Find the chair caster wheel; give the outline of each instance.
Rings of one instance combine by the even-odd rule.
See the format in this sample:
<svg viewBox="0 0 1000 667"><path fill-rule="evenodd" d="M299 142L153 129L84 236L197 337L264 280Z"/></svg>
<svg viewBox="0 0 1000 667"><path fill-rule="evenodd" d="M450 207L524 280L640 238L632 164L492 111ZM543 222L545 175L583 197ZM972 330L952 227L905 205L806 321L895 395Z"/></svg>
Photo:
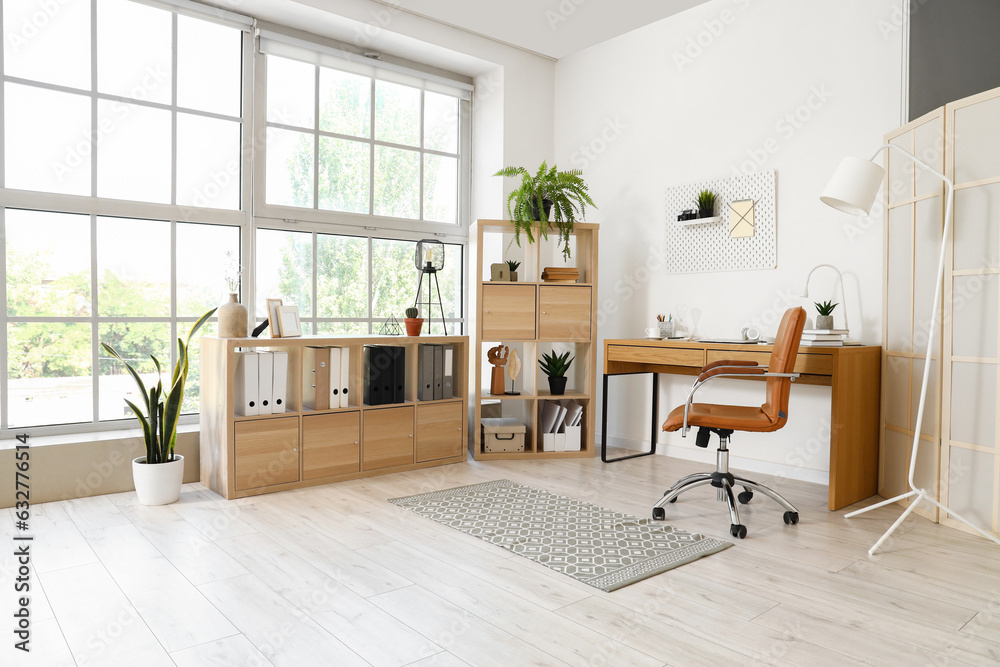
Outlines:
<svg viewBox="0 0 1000 667"><path fill-rule="evenodd" d="M744 539L746 537L747 531L746 527L742 525L736 524L732 524L730 531L732 536L740 539Z"/></svg>
<svg viewBox="0 0 1000 667"><path fill-rule="evenodd" d="M676 496L670 500L669 503L675 503L677 502L677 498Z"/></svg>
<svg viewBox="0 0 1000 667"><path fill-rule="evenodd" d="M793 525L799 523L799 516L798 512L786 511L783 516L784 523L788 525Z"/></svg>
<svg viewBox="0 0 1000 667"><path fill-rule="evenodd" d="M750 502L754 495L752 491L747 490L747 491L742 492L738 495L738 499L741 504L746 504Z"/></svg>
<svg viewBox="0 0 1000 667"><path fill-rule="evenodd" d="M665 510L660 507L655 507L652 511L652 516L653 520L661 521L665 520Z"/></svg>

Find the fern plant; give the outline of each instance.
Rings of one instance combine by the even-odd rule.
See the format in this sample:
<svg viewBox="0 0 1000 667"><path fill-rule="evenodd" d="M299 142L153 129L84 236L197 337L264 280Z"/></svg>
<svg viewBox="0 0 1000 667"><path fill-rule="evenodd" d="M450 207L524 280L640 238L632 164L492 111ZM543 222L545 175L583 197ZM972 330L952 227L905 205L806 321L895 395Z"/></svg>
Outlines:
<svg viewBox="0 0 1000 667"><path fill-rule="evenodd" d="M585 219L586 206L597 208L588 192L588 186L581 177L583 172L579 168L560 172L555 164L550 168L544 160L534 176L523 167L505 167L493 175L511 178L521 177L521 185L509 194L507 200L508 215L515 228L515 240L520 247L520 233L525 232L529 244L534 242L533 226L538 222L538 231L541 237L547 239L549 229L554 224L558 230L564 258L569 259L571 255L569 238L578 219ZM551 215L546 209L546 205L551 206Z"/></svg>
<svg viewBox="0 0 1000 667"><path fill-rule="evenodd" d="M189 365L189 350L191 338L212 315L217 311L213 308L198 319L189 333L186 340L177 339L178 353L171 380L169 392L165 391L161 376L155 386L147 389L136 369L123 359L117 351L103 341L101 345L105 352L123 363L137 385L143 402L142 408L125 398L126 403L139 420L142 427L146 450L146 463L153 464L166 463L173 460L177 431ZM160 362L155 356L150 355L156 367L158 376L161 372Z"/></svg>
<svg viewBox="0 0 1000 667"><path fill-rule="evenodd" d="M825 301L827 302L815 303L814 304L819 315L824 316L831 316L835 307L840 304L829 301Z"/></svg>
<svg viewBox="0 0 1000 667"><path fill-rule="evenodd" d="M543 372L549 377L564 377L575 357L570 358L570 352L566 352L562 354L558 354L553 351L542 355L542 360L539 361L539 365Z"/></svg>

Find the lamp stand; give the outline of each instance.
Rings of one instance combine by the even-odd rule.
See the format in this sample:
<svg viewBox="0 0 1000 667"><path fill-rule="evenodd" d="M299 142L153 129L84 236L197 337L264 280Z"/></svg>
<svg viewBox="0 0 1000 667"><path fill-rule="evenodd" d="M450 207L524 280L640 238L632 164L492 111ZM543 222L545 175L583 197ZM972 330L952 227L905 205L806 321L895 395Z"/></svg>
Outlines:
<svg viewBox="0 0 1000 667"><path fill-rule="evenodd" d="M908 473L908 492L865 508L845 514L845 518L850 518L904 499L916 496L914 500L903 512L883 535L868 551L869 555L873 555L901 524L920 502L925 500L959 521L967 525L986 538L1000 545L1000 538L980 528L933 498L925 489L917 487L914 480L923 417L932 361L934 334L938 321L938 310L940 306L947 247L946 243L952 222L953 211L954 185L950 179L913 155L899 147L891 144L885 144L874 153L871 160L884 150L894 149L932 174L943 180L947 188L944 224L931 318L914 436Z"/></svg>

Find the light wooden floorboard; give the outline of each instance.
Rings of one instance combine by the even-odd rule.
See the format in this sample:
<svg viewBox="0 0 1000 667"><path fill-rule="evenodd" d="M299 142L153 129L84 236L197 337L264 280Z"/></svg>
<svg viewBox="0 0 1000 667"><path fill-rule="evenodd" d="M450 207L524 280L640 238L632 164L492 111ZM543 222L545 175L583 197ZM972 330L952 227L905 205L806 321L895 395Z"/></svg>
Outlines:
<svg viewBox="0 0 1000 667"><path fill-rule="evenodd" d="M850 520L826 509L827 487L748 474L778 489L800 508L801 522L784 526L779 506L759 494L740 511L750 534L730 549L607 594L511 552L388 503L387 499L499 479L511 480L642 517L676 479L707 466L657 455L608 465L597 460L473 462L228 501L198 483L185 485L180 502L167 507L143 507L131 492L33 507L33 654L27 659L0 648L0 664L33 667L72 665L146 665L281 667L373 666L412 667L608 665L619 667L716 664L817 666L931 664L1000 664L1000 549L983 540L914 516L907 520L879 555L865 553L899 515L899 507L882 508ZM730 541L728 513L709 488L688 493L667 508L667 521L678 528ZM5 554L0 562L1 611L11 614L14 560ZM8 544L14 532L6 513L0 536Z"/></svg>
<svg viewBox="0 0 1000 667"><path fill-rule="evenodd" d="M177 667L232 667L237 664L243 667L269 667L273 665L245 636L240 634L175 652L170 655Z"/></svg>

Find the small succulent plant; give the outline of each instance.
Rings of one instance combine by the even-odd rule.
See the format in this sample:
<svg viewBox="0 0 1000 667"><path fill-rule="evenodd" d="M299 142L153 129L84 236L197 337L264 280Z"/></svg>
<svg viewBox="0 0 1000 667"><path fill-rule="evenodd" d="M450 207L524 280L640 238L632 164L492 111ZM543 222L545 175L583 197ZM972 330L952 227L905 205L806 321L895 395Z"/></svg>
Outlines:
<svg viewBox="0 0 1000 667"><path fill-rule="evenodd" d="M517 261L511 260L506 260L506 264L507 264L511 273L515 272L519 267L521 263Z"/></svg>
<svg viewBox="0 0 1000 667"><path fill-rule="evenodd" d="M539 361L539 365L544 373L549 377L564 377L575 357L570 358L570 352L566 352L562 354L558 354L553 351L542 355L542 360Z"/></svg>
<svg viewBox="0 0 1000 667"><path fill-rule="evenodd" d="M814 304L816 308L819 315L824 316L831 316L835 307L840 304L830 302L829 301L818 303Z"/></svg>
<svg viewBox="0 0 1000 667"><path fill-rule="evenodd" d="M405 314L406 318L413 319L418 317L419 312L416 307L410 307L405 310Z"/></svg>

